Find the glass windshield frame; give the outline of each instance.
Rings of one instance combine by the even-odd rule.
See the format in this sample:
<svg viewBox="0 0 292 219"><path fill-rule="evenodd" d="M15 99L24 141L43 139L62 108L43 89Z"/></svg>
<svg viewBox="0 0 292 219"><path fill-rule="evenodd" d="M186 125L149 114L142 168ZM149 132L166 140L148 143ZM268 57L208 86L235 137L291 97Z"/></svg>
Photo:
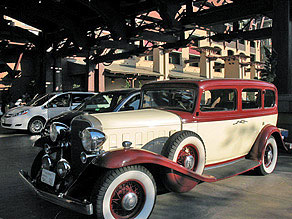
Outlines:
<svg viewBox="0 0 292 219"><path fill-rule="evenodd" d="M197 103L199 93L199 89L197 85L195 84L157 84L157 86L156 87L154 83L154 86L145 87L141 92L141 97L139 109L155 109L170 110L181 111L185 112L194 113ZM143 106L145 98L145 93L150 92L148 91L153 91L172 90L170 89L182 90L180 91L187 90L193 90L193 106L189 109L187 111L187 109L171 107L165 107L167 106L161 107L147 107Z"/></svg>
<svg viewBox="0 0 292 219"><path fill-rule="evenodd" d="M28 103L28 106L32 106L36 107L37 106L41 106L45 104L47 102L53 97L57 95L55 94L47 94L43 95L40 97L36 99L35 100Z"/></svg>
<svg viewBox="0 0 292 219"><path fill-rule="evenodd" d="M115 110L115 109L121 102L123 100L129 95L129 93L125 93L111 92L113 93L107 92L102 92L88 98L82 103L74 109L74 111L78 111L93 112L97 113L102 112L111 112ZM109 95L114 95L109 103L109 107L105 108L100 108L100 110L95 110L98 108L86 109L86 106L90 104L93 100L101 96L103 97ZM104 103L99 103L102 104ZM113 100L114 102L112 102ZM113 103L115 102L115 104Z"/></svg>

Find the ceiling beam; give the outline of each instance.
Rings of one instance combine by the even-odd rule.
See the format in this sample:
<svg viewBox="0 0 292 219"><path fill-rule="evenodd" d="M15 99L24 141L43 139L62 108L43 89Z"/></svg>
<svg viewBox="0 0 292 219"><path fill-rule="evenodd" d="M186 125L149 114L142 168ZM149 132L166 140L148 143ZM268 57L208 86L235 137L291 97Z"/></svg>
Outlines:
<svg viewBox="0 0 292 219"><path fill-rule="evenodd" d="M242 0L240 1L236 1L236 3L226 4L226 5L210 8L197 13L195 12L190 16L186 16L181 19L182 25L187 28L191 28L195 25L204 26L208 26L227 23L236 21L252 17L258 15L264 14L271 13L273 9L273 0Z"/></svg>

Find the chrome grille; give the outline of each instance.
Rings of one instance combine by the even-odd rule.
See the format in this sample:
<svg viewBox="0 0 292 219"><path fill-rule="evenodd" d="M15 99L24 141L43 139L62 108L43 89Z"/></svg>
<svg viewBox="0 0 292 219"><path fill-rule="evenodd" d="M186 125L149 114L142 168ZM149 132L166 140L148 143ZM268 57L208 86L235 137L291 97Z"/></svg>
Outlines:
<svg viewBox="0 0 292 219"><path fill-rule="evenodd" d="M73 120L71 124L71 156L72 170L72 174L75 175L79 175L80 172L84 169L86 165L83 164L80 159L80 153L84 151L81 140L80 136L80 132L81 132L86 128L91 126L89 122L80 120Z"/></svg>

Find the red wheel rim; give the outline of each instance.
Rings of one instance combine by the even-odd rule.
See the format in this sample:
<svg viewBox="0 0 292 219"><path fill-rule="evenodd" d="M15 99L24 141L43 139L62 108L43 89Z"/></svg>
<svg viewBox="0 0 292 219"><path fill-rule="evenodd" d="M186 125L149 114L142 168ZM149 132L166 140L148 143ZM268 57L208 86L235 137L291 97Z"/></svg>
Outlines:
<svg viewBox="0 0 292 219"><path fill-rule="evenodd" d="M265 150L264 159L264 164L267 169L272 163L273 159L273 149L271 145L272 144L268 144Z"/></svg>
<svg viewBox="0 0 292 219"><path fill-rule="evenodd" d="M192 156L194 160L194 165L192 169L190 170L196 171L198 164L199 157L197 149L194 145L190 144L187 145L186 144L178 154L177 163L183 166L185 166L185 161L188 156Z"/></svg>
<svg viewBox="0 0 292 219"><path fill-rule="evenodd" d="M112 215L117 219L130 218L136 217L141 211L145 203L146 197L145 188L142 183L136 180L127 180L118 185L111 196L110 205ZM123 205L123 200L130 194L134 194L137 198L137 202L134 208L130 210L126 210L124 206Z"/></svg>

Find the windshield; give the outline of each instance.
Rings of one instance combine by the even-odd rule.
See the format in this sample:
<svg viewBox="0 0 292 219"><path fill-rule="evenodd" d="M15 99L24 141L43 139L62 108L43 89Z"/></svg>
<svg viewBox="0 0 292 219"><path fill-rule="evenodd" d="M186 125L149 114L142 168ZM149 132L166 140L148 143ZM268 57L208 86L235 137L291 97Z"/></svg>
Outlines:
<svg viewBox="0 0 292 219"><path fill-rule="evenodd" d="M74 109L77 110L86 111L94 113L95 112L110 112L114 110L115 108L119 103L127 94L115 93L100 93L86 100L86 101L76 108Z"/></svg>
<svg viewBox="0 0 292 219"><path fill-rule="evenodd" d="M45 94L40 96L36 98L35 98L26 105L28 106L40 106L42 105L54 96L56 95L54 94Z"/></svg>
<svg viewBox="0 0 292 219"><path fill-rule="evenodd" d="M196 91L195 89L185 88L161 88L158 90L145 90L143 94L143 101L141 107L142 109L151 108L166 109L183 111L192 112L194 108L195 104L196 96Z"/></svg>

